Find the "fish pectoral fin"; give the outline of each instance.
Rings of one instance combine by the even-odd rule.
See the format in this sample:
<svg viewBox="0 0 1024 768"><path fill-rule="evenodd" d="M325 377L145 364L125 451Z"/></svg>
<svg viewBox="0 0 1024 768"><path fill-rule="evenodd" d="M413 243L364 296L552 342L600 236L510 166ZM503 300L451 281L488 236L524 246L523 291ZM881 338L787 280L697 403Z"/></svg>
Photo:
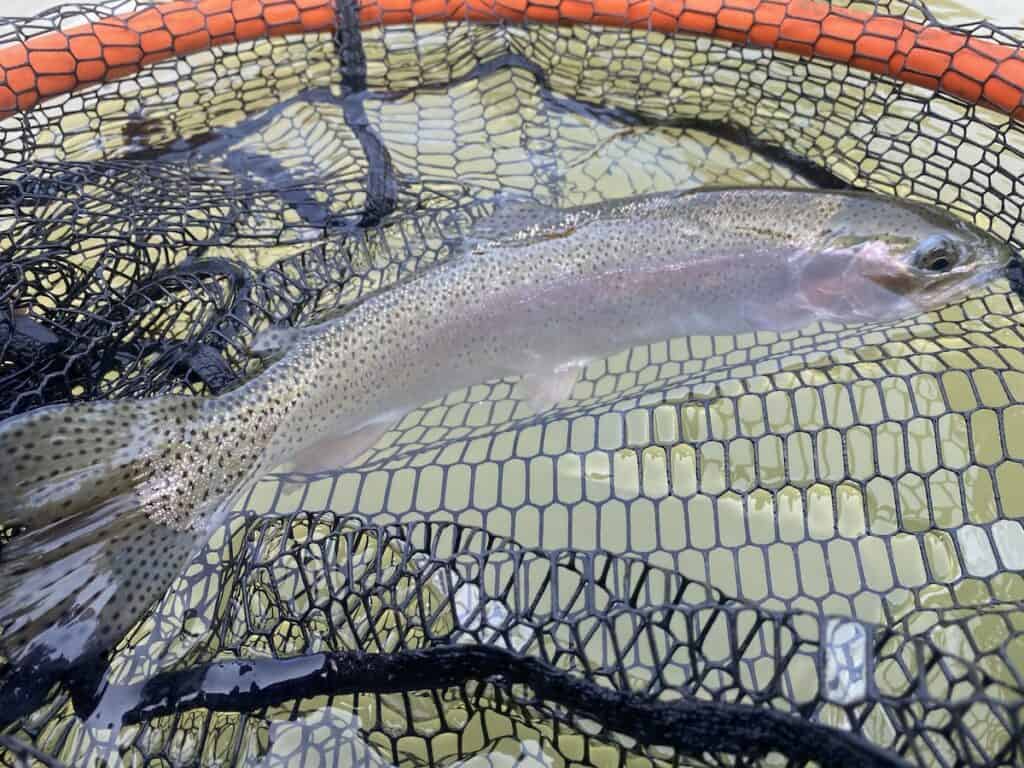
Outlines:
<svg viewBox="0 0 1024 768"><path fill-rule="evenodd" d="M552 371L542 373L532 372L523 376L519 383L519 394L536 414L547 411L559 403L570 398L574 388L588 362L584 361L575 361L560 366Z"/></svg>
<svg viewBox="0 0 1024 768"><path fill-rule="evenodd" d="M313 473L351 466L362 454L369 450L396 424L400 417L375 421L348 433L327 436L295 454L288 460L275 468L275 472L292 471L304 473Z"/></svg>

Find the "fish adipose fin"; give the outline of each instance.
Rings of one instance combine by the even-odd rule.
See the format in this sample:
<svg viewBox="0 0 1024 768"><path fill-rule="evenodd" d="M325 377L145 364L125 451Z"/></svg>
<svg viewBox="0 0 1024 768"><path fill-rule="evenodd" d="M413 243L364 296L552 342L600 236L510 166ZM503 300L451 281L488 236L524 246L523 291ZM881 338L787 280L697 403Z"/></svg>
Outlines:
<svg viewBox="0 0 1024 768"><path fill-rule="evenodd" d="M570 398L577 382L586 366L586 362L579 361L566 364L546 373L530 373L523 376L519 383L518 392L535 413L541 413Z"/></svg>
<svg viewBox="0 0 1024 768"><path fill-rule="evenodd" d="M270 327L256 334L249 345L249 351L254 354L263 355L282 353L311 333L309 328Z"/></svg>
<svg viewBox="0 0 1024 768"><path fill-rule="evenodd" d="M199 411L197 401L186 397L165 397L149 400L91 403L43 408L0 423L0 526L16 528L15 536L0 549L0 697L5 703L0 722L11 722L41 705L51 685L79 665L93 662L121 638L167 588L196 546L196 532L152 521L139 489L147 483L156 458L181 447L186 423Z"/></svg>

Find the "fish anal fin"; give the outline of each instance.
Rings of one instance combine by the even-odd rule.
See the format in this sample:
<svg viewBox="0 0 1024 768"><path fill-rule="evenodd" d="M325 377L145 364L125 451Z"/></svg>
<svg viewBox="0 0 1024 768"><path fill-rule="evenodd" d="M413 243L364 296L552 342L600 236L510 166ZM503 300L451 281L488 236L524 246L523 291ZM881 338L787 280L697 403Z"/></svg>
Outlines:
<svg viewBox="0 0 1024 768"><path fill-rule="evenodd" d="M294 471L304 473L313 473L350 466L363 454L374 446L387 431L397 422L397 418L384 421L374 421L351 432L326 436L295 454L274 470L277 471Z"/></svg>
<svg viewBox="0 0 1024 768"><path fill-rule="evenodd" d="M520 395L535 413L541 413L570 398L576 383L586 365L586 361L575 361L560 366L551 371L543 372L530 372L522 377L519 384Z"/></svg>

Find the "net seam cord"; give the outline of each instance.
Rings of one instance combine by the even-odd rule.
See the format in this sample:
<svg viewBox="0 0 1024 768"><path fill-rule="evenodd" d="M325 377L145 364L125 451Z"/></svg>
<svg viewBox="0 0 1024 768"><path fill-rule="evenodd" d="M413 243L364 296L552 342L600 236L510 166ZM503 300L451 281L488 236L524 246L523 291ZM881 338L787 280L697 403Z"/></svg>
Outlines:
<svg viewBox="0 0 1024 768"><path fill-rule="evenodd" d="M461 22L598 26L652 31L668 34L685 33L842 63L990 107L1024 122L1024 55L1021 48L938 26L831 5L823 0L354 0L362 28L429 23ZM334 30L336 22L335 0L179 0L35 36L0 48L0 119L31 109L44 100L135 74L149 65L232 43Z"/></svg>

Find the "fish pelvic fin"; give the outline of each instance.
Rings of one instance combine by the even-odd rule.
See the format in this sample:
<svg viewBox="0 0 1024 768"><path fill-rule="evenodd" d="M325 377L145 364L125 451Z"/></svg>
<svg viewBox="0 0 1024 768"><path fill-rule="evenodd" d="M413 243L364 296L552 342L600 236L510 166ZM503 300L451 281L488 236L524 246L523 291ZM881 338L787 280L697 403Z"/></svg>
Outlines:
<svg viewBox="0 0 1024 768"><path fill-rule="evenodd" d="M542 413L571 398L575 386L587 364L587 361L573 361L560 366L552 371L526 373L520 380L517 393L529 406L534 413Z"/></svg>
<svg viewBox="0 0 1024 768"><path fill-rule="evenodd" d="M187 427L199 412L199 400L175 396L151 399L52 406L12 418L0 426L0 527L15 529L10 541L0 546L0 698L12 705L0 714L0 721L24 716L43 703L49 684L76 667L107 652L166 590L197 545L197 532L185 526L173 527L154 521L146 494L140 492L169 450L180 450Z"/></svg>

